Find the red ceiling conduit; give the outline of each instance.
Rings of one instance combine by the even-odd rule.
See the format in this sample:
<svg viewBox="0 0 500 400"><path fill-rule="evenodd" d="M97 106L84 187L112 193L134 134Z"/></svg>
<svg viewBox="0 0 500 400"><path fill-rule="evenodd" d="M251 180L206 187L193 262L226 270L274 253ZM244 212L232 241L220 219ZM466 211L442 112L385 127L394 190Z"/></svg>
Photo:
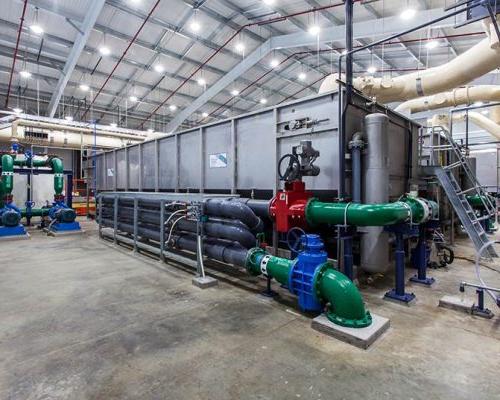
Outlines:
<svg viewBox="0 0 500 400"><path fill-rule="evenodd" d="M105 81L98 91L96 95L95 95L82 116L83 120L93 104L104 88L107 84L118 67L133 44L144 27L149 19L156 9L161 1L162 0L157 0L152 8L133 37L130 41L126 48L107 77Z"/></svg>
<svg viewBox="0 0 500 400"><path fill-rule="evenodd" d="M10 74L8 87L7 91L5 104L5 108L8 108L10 92L11 88L14 71L19 45L22 30L27 7L28 0L25 0L24 2L22 14L20 21L15 48Z"/></svg>
<svg viewBox="0 0 500 400"><path fill-rule="evenodd" d="M176 89L147 116L139 126L140 130L147 121L179 91L191 78L205 66L223 49L244 29L255 26L261 26L284 21L290 18L311 13L319 12L328 9L343 6L345 2L339 3L310 9L286 15L268 19L263 21L250 23L242 26L237 30L218 48L202 63L182 82L178 85ZM355 0L356 3L362 0Z"/></svg>

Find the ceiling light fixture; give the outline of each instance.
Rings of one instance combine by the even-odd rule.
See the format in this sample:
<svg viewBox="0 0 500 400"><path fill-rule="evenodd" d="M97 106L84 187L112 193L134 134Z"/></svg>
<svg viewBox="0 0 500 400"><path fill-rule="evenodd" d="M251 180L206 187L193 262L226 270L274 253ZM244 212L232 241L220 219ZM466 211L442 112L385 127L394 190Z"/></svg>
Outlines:
<svg viewBox="0 0 500 400"><path fill-rule="evenodd" d="M239 53L243 53L245 50L245 46L242 42L238 42L235 46L235 50Z"/></svg>
<svg viewBox="0 0 500 400"><path fill-rule="evenodd" d="M44 30L41 26L37 24L34 24L29 27L32 32L37 35L43 35L44 31Z"/></svg>
<svg viewBox="0 0 500 400"><path fill-rule="evenodd" d="M400 18L404 20L409 20L415 17L417 11L413 8L408 8L404 10L403 10L400 15Z"/></svg>
<svg viewBox="0 0 500 400"><path fill-rule="evenodd" d="M306 73L304 72L300 72L298 75L298 80L300 81L304 81L307 77Z"/></svg>
<svg viewBox="0 0 500 400"><path fill-rule="evenodd" d="M130 101L134 103L138 101L138 97L134 95L131 95L129 98Z"/></svg>
<svg viewBox="0 0 500 400"><path fill-rule="evenodd" d="M23 109L16 107L17 108L13 108L14 113L19 114L21 114L23 111Z"/></svg>
<svg viewBox="0 0 500 400"><path fill-rule="evenodd" d="M259 101L260 103L264 105L265 104L267 104L267 99L265 98L261 98Z"/></svg>
<svg viewBox="0 0 500 400"><path fill-rule="evenodd" d="M203 78L199 78L197 81L198 85L201 86L205 86L207 83L205 79Z"/></svg>
<svg viewBox="0 0 500 400"><path fill-rule="evenodd" d="M430 50L437 48L439 46L439 42L436 40L432 40L426 43L426 48Z"/></svg>
<svg viewBox="0 0 500 400"><path fill-rule="evenodd" d="M69 115L67 116L65 116L65 120L70 122L73 121L73 117Z"/></svg>
<svg viewBox="0 0 500 400"><path fill-rule="evenodd" d="M478 107L480 107L484 105L485 104L481 101L478 101L474 103L473 106Z"/></svg>
<svg viewBox="0 0 500 400"><path fill-rule="evenodd" d="M273 68L277 68L279 66L280 62L278 59L272 59L270 62L270 67Z"/></svg>
<svg viewBox="0 0 500 400"><path fill-rule="evenodd" d="M367 68L367 72L370 74L373 74L377 72L377 68L375 66L371 66Z"/></svg>
<svg viewBox="0 0 500 400"><path fill-rule="evenodd" d="M202 115L203 118L206 118L210 115L206 112L203 112Z"/></svg>
<svg viewBox="0 0 500 400"><path fill-rule="evenodd" d="M269 6L274 4L275 2L275 0L263 0L263 3Z"/></svg>
<svg viewBox="0 0 500 400"><path fill-rule="evenodd" d="M175 111L177 108L177 106L173 104L172 103L169 107L170 111Z"/></svg>
<svg viewBox="0 0 500 400"><path fill-rule="evenodd" d="M110 122L110 127L113 128L117 128L117 123L113 123L115 122L111 123Z"/></svg>
<svg viewBox="0 0 500 400"><path fill-rule="evenodd" d="M164 68L163 65L159 64L157 64L154 66L154 70L158 73L162 73L164 72Z"/></svg>
<svg viewBox="0 0 500 400"><path fill-rule="evenodd" d="M239 91L235 89L234 88L231 92L232 97L233 96L237 96L239 95Z"/></svg>
<svg viewBox="0 0 500 400"><path fill-rule="evenodd" d="M86 84L81 83L79 87L81 91L86 92L90 90L90 87Z"/></svg>
<svg viewBox="0 0 500 400"><path fill-rule="evenodd" d="M154 133L154 129L150 128L146 130L148 131L146 132L150 133Z"/></svg>
<svg viewBox="0 0 500 400"><path fill-rule="evenodd" d="M31 77L33 75L27 70L24 70L20 71L20 73L21 77L27 79Z"/></svg>
<svg viewBox="0 0 500 400"><path fill-rule="evenodd" d="M107 56L111 54L111 52L109 48L105 46L101 46L99 49L100 54L103 56Z"/></svg>
<svg viewBox="0 0 500 400"><path fill-rule="evenodd" d="M190 29L194 32L199 32L201 29L201 25L198 21L194 20L195 21L192 21L190 25Z"/></svg>
<svg viewBox="0 0 500 400"><path fill-rule="evenodd" d="M316 36L320 34L321 29L318 25L314 25L310 27L309 28L308 30L309 34Z"/></svg>

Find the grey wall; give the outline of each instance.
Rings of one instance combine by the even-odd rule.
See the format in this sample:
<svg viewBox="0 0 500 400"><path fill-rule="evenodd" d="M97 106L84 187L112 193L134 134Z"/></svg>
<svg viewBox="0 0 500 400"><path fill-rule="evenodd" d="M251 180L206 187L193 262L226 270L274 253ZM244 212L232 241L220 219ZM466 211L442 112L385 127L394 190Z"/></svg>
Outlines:
<svg viewBox="0 0 500 400"><path fill-rule="evenodd" d="M310 139L321 154L316 163L322 169L319 176L305 178L307 187L313 190L338 190L338 114L338 96L334 93L306 98L184 131L152 141L108 152L97 157L96 177L98 190L184 190L188 189L213 190L246 190L255 189L274 190L278 185L276 167L277 161L302 139ZM415 141L417 140L418 126L399 116L377 106L381 110L389 113L392 121L390 125L391 183L391 194L398 196L402 194L408 154L407 138L409 129ZM368 110L354 107L350 112L348 136L363 128L363 119ZM291 131L284 128L289 121L305 118L318 121L311 127Z"/></svg>

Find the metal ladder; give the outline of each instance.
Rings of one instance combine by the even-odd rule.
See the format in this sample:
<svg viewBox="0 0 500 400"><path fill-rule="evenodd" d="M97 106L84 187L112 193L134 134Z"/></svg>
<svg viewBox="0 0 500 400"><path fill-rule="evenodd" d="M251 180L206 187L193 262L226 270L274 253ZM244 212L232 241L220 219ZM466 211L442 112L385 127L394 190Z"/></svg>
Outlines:
<svg viewBox="0 0 500 400"><path fill-rule="evenodd" d="M461 148L453 139L450 134L445 128L438 131L439 137L438 146L430 145L431 152L430 157L432 164L439 164L434 162L434 151L445 151L452 150L457 160L445 166L439 166L433 165L428 167L439 181L462 224L477 251L485 244L490 241L480 221L496 216L496 207L492 202L489 195L479 183L476 177L470 167L466 157ZM469 203L466 195L479 195L485 211L485 215L477 217L475 212ZM463 172L471 184L471 188L463 190L458 183L453 173L457 168ZM487 254L491 257L499 257L491 244L487 249ZM442 145L440 140L443 136L446 140L446 144Z"/></svg>

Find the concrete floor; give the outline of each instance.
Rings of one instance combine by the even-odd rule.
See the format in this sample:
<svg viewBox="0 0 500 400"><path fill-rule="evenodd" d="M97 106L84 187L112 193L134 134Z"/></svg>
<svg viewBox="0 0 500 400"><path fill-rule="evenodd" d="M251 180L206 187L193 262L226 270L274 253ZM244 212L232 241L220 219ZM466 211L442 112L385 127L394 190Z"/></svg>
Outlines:
<svg viewBox="0 0 500 400"><path fill-rule="evenodd" d="M369 310L391 319L391 329L366 352L312 330L309 319L291 308L222 282L219 287L201 290L191 285L191 276L170 266L132 256L128 251L114 249L96 238L95 231L84 236L50 238L36 233L29 242L0 243L2 261L0 269L0 399L187 399L191 400L260 399L500 399L498 364L500 357L500 317L488 320L438 308L438 299L444 294L457 294L457 283L463 279L473 280L473 264L459 259L450 269L430 272L438 280L434 288L410 287L418 296L418 302L410 308L380 300L387 287L382 281L363 291ZM491 284L499 284L499 273L485 269L485 276Z"/></svg>

